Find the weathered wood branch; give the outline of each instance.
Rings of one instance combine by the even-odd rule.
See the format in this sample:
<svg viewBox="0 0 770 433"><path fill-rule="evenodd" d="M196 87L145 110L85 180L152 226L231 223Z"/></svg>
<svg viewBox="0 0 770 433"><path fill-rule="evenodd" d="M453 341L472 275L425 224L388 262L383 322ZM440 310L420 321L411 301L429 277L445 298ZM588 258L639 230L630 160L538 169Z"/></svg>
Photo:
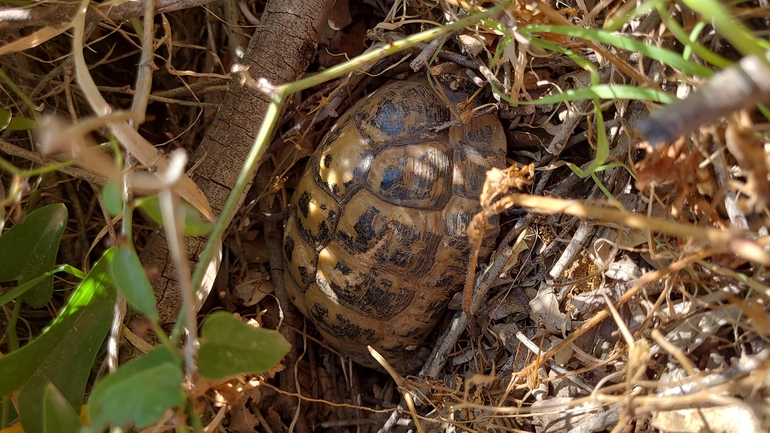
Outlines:
<svg viewBox="0 0 770 433"><path fill-rule="evenodd" d="M51 3L42 2L31 7L13 7L0 9L0 28L15 28L33 26L56 26L71 21L74 17L79 6L77 2L71 4ZM90 8L86 17L87 22L98 22L108 20L119 22L144 15L144 2L126 1L117 5L111 4L104 4L100 6ZM157 0L156 5L156 13L163 13L192 8L210 3L214 0Z"/></svg>

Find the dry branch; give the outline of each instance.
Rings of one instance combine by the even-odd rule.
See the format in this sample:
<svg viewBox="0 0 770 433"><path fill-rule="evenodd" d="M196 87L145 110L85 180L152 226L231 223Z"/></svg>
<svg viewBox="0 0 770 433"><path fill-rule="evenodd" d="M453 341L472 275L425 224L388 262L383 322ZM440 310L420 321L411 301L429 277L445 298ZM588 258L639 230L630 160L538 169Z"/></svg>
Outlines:
<svg viewBox="0 0 770 433"><path fill-rule="evenodd" d="M15 28L31 26L56 26L73 20L78 8L78 4L40 3L32 7L24 8L17 7L0 9L0 28ZM119 22L144 15L144 2L126 1L116 5L108 3L103 4L97 8L89 8L86 18L87 22L99 22L109 20ZM157 0L156 5L156 13L163 13L186 9L207 4L214 0Z"/></svg>

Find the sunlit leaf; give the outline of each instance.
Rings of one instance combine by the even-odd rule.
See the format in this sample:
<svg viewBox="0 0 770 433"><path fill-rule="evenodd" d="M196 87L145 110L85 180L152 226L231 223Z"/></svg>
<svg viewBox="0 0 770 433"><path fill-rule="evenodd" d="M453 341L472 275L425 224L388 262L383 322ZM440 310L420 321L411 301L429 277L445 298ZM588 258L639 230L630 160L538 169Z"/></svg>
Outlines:
<svg viewBox="0 0 770 433"><path fill-rule="evenodd" d="M0 359L0 397L19 390L18 398L20 417L27 433L43 432L43 408L45 388L52 382L72 406L78 408L82 405L87 380L95 358L109 329L116 290L111 286L107 265L113 253L109 249L74 291L67 304L48 328L32 342Z"/></svg>
<svg viewBox="0 0 770 433"><path fill-rule="evenodd" d="M0 296L0 307L24 294L28 290L33 287L39 282L52 275L58 272L65 272L79 279L83 279L87 276L82 271L69 265L62 265L49 272L44 273L44 274L25 283L12 289Z"/></svg>
<svg viewBox="0 0 770 433"><path fill-rule="evenodd" d="M100 429L109 425L122 426L132 422L137 429L156 423L166 410L184 403L186 398L182 388L183 378L180 358L171 353L166 347L160 346L152 350L148 355L137 358L123 365L114 373L105 377L94 387L88 406L89 416L93 428Z"/></svg>
<svg viewBox="0 0 770 433"><path fill-rule="evenodd" d="M230 313L216 312L206 319L200 339L200 346L198 363L201 376L210 379L223 379L245 373L261 373L267 371L278 363L290 349L290 343L277 331L254 327L242 322Z"/></svg>
<svg viewBox="0 0 770 433"><path fill-rule="evenodd" d="M519 101L519 104L526 105L550 104L568 101L577 101L596 98L603 99L625 99L648 100L661 103L669 104L678 100L675 96L658 90L653 89L622 85L600 85L577 89L571 89L564 92L543 97L533 101Z"/></svg>

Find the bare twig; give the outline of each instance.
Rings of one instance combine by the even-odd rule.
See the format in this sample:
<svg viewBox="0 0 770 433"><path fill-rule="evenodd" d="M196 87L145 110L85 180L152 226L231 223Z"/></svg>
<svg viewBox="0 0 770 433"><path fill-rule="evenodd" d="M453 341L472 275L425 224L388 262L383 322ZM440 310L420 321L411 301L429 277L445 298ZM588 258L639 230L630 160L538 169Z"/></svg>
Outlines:
<svg viewBox="0 0 770 433"><path fill-rule="evenodd" d="M143 118L147 107L152 86L152 76L153 72L156 68L153 60L154 48L154 12L155 0L144 0L145 5L143 25L142 46L142 53L138 68L134 97L132 103L131 111ZM142 122L133 122L132 126L137 129Z"/></svg>
<svg viewBox="0 0 770 433"><path fill-rule="evenodd" d="M105 177L81 168L69 165L63 165L44 156L38 153L27 150L3 140L0 140L0 152L27 160L44 167L57 166L56 170L75 178L81 179L97 185L105 185L107 181Z"/></svg>
<svg viewBox="0 0 770 433"><path fill-rule="evenodd" d="M185 246L183 229L184 225L183 217L178 198L174 194L171 187L182 178L187 161L187 157L183 150L178 150L173 153L168 169L158 174L167 186L160 193L160 206L170 253L178 274L178 282L185 314L187 340L184 346L186 376L192 383L196 365L195 361L197 352L197 336L196 297L191 284L191 273Z"/></svg>

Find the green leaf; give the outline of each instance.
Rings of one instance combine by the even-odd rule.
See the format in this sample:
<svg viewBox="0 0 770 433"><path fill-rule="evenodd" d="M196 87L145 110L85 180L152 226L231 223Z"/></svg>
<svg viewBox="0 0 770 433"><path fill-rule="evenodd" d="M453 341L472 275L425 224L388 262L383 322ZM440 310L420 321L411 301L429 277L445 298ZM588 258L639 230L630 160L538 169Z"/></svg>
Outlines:
<svg viewBox="0 0 770 433"><path fill-rule="evenodd" d="M0 306L4 305L12 300L17 298L33 287L38 283L48 277L60 272L65 272L80 279L84 279L86 276L83 272L72 266L64 264L46 273L10 290L1 296L0 297Z"/></svg>
<svg viewBox="0 0 770 433"><path fill-rule="evenodd" d="M667 49L625 36L615 34L605 31L566 26L548 25L529 25L526 30L535 33L552 33L576 37L604 44L608 44L627 51L640 53L647 57L664 63L686 74L708 77L714 74L713 70L683 58L681 55Z"/></svg>
<svg viewBox="0 0 770 433"><path fill-rule="evenodd" d="M68 401L54 385L49 383L46 387L44 395L43 413L44 423L44 433L71 433L79 431L82 426L78 415Z"/></svg>
<svg viewBox="0 0 770 433"><path fill-rule="evenodd" d="M108 263L113 252L109 249L74 291L69 301L53 322L36 340L0 359L0 397L18 391L19 413L26 432L31 433L43 432L44 427L42 415L46 385L52 383L57 387L73 407L81 407L89 374L97 353L110 327L116 292L109 282Z"/></svg>
<svg viewBox="0 0 770 433"><path fill-rule="evenodd" d="M113 182L109 182L102 188L102 195L106 206L108 210L112 216L116 216L122 212L123 205L121 187Z"/></svg>
<svg viewBox="0 0 770 433"><path fill-rule="evenodd" d="M665 3L658 1L656 5L658 14L668 30L676 37L679 42L685 46L683 53L693 52L703 60L719 68L724 68L730 66L732 62L716 53L713 52L698 42L698 37L701 30L706 27L707 22L703 21L696 23L689 36L675 19L667 11ZM689 58L689 55L683 55L684 58Z"/></svg>
<svg viewBox="0 0 770 433"><path fill-rule="evenodd" d="M213 226L204 220L196 209L187 202L182 202L181 208L184 213L184 234L192 236L202 236L207 234L212 231ZM159 225L162 225L162 219L158 195L139 198L135 202L137 207L143 210L147 216Z"/></svg>
<svg viewBox="0 0 770 433"><path fill-rule="evenodd" d="M715 29L719 33L734 47L745 56L753 54L766 62L765 53L767 42L752 35L742 22L732 15L727 7L716 0L682 0L689 8L702 15L710 22L712 22Z"/></svg>
<svg viewBox="0 0 770 433"><path fill-rule="evenodd" d="M4 130L9 124L12 118L12 114L11 111L4 108L0 107L0 130Z"/></svg>
<svg viewBox="0 0 770 433"><path fill-rule="evenodd" d="M675 96L658 90L624 85L598 85L579 89L572 89L561 93L548 96L532 101L517 101L522 105L531 105L548 104L569 101L575 101L598 98L603 99L625 99L648 100L661 103L670 104L678 100Z"/></svg>
<svg viewBox="0 0 770 433"><path fill-rule="evenodd" d="M290 349L290 343L277 331L254 327L244 323L229 313L223 312L216 312L206 319L200 339L200 346L198 363L201 376L214 380L224 379L245 373L261 373L267 371L278 363Z"/></svg>
<svg viewBox="0 0 770 433"><path fill-rule="evenodd" d="M6 129L10 131L25 131L33 129L37 127L37 123L34 119L18 116L13 117L7 126Z"/></svg>
<svg viewBox="0 0 770 433"><path fill-rule="evenodd" d="M181 368L180 358L171 353L166 347L158 346L147 355L133 360L123 365L114 373L102 379L94 388L89 401L88 410L92 427L98 431L108 425L123 426L131 422L138 428L146 427L158 421L166 410L183 404L186 399L182 386L184 377Z"/></svg>
<svg viewBox="0 0 770 433"><path fill-rule="evenodd" d="M637 7L629 12L623 13L616 13L606 19L604 26L604 31L617 31L626 23L632 19L645 16L658 4L665 3L667 0L649 0L641 3L637 3Z"/></svg>
<svg viewBox="0 0 770 433"><path fill-rule="evenodd" d="M156 301L152 287L146 275L139 259L133 248L127 244L121 244L117 248L113 259L110 264L110 269L113 281L117 287L125 297L127 302L134 308L154 321L158 321L158 313L156 307Z"/></svg>
<svg viewBox="0 0 770 433"><path fill-rule="evenodd" d="M16 280L21 284L33 279L53 269L61 237L66 225L68 213L66 207L62 204L52 204L39 209L29 214L24 221L15 225L7 232L0 237L0 282ZM50 300L53 288L53 276L49 276L37 284L24 295L24 300L35 308L41 308Z"/></svg>

